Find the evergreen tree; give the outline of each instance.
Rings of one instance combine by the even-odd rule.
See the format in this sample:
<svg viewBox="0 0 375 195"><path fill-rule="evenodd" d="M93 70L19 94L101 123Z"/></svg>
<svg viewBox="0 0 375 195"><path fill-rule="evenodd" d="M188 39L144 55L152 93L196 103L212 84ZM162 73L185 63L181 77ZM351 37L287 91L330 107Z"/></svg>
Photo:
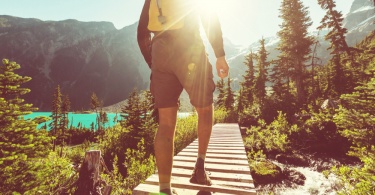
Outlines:
<svg viewBox="0 0 375 195"><path fill-rule="evenodd" d="M317 38L316 38L314 44L314 48L312 53L311 64L311 69L310 73L311 77L310 76L311 82L310 95L309 99L314 109L317 109L316 102L317 97L319 97L323 94L321 94L321 89L319 85L319 76L317 73L317 66L320 64L317 62L321 60L319 59L321 58L317 57L317 49L320 44ZM319 32L318 34L316 37L319 37Z"/></svg>
<svg viewBox="0 0 375 195"><path fill-rule="evenodd" d="M59 132L61 125L60 126L62 118L61 117L62 111L61 113L62 100L61 98L62 96L60 88L60 86L58 85L55 90L54 94L53 95L52 110L51 115L52 121L50 124L50 131L52 132L53 140L53 151L57 150L56 149L57 140L59 137Z"/></svg>
<svg viewBox="0 0 375 195"><path fill-rule="evenodd" d="M240 96L244 96L243 101L245 107L250 107L250 106L253 102L254 98L253 95L254 91L255 75L254 67L254 63L253 61L255 56L252 51L246 57L245 55L245 60L244 64L247 66L247 70L245 71L245 75L243 75L244 82L241 82L242 95Z"/></svg>
<svg viewBox="0 0 375 195"><path fill-rule="evenodd" d="M267 58L268 54L265 48L265 41L263 37L260 41L261 46L257 56L258 58L258 74L256 78L254 90L255 90L256 97L260 104L260 105L264 105L264 103L266 96L266 90L267 72L267 68L269 65L268 61L267 63Z"/></svg>
<svg viewBox="0 0 375 195"><path fill-rule="evenodd" d="M286 95L284 94L289 94L290 92L290 80L289 73L288 62L285 58L281 57L279 59L274 61L275 65L273 66L272 71L273 72L270 76L270 80L272 81L273 85L272 87L273 91L272 98L277 102L281 102L285 99Z"/></svg>
<svg viewBox="0 0 375 195"><path fill-rule="evenodd" d="M340 108L334 119L339 128L342 129L341 134L345 137L352 143L351 150L348 154L351 156L358 157L363 163L363 167L347 167L345 166L341 167L337 170L333 169L336 174L339 175L343 183L343 191L348 194L367 194L375 191L375 179L374 175L375 171L375 112L375 78L372 78L369 82L355 88L355 91L351 94L345 94L341 96L342 103L346 106Z"/></svg>
<svg viewBox="0 0 375 195"><path fill-rule="evenodd" d="M70 108L71 103L69 98L70 97L66 95L64 96L63 96L61 108L61 120L60 124L61 134L61 144L60 157L62 157L62 155L63 147L65 146L67 137L67 132L66 132L68 128L69 120L68 116Z"/></svg>
<svg viewBox="0 0 375 195"><path fill-rule="evenodd" d="M347 34L347 29L342 27L342 22L344 19L341 13L335 10L336 4L334 0L317 0L322 9L326 10L326 15L324 16L318 29L322 29L326 28L330 30L325 37L325 39L330 41L330 47L328 48L333 56L329 64L330 66L329 70L330 80L330 84L328 89L326 93L327 96L338 96L344 93L349 92L349 84L347 81L350 79L346 76L346 72L342 58L342 54L345 53L347 58L350 58L353 62L353 58L351 54L351 50L347 44L345 37L346 32Z"/></svg>
<svg viewBox="0 0 375 195"><path fill-rule="evenodd" d="M21 96L30 92L30 89L22 88L21 85L31 80L30 77L18 75L15 71L20 69L20 65L15 62L11 62L4 58L0 67L0 153L0 192L7 194L15 194L24 193L35 179L36 170L32 170L34 158L45 158L48 153L50 139L48 137L46 132L41 130L37 130L38 121L43 122L47 121L40 118L32 120L28 119L24 119L24 116L38 110L30 104L25 103Z"/></svg>
<svg viewBox="0 0 375 195"><path fill-rule="evenodd" d="M159 110L155 109L155 103L154 98L151 93L151 91L147 90L148 91L144 91L145 101L146 106L149 113L151 117L153 123L157 124L159 120L159 116L158 111Z"/></svg>
<svg viewBox="0 0 375 195"><path fill-rule="evenodd" d="M97 132L101 138L102 134L103 136L104 130L104 124L109 121L108 120L107 114L103 111L103 102L99 99L95 93L93 93L91 97L91 109L92 109L96 112L97 118L96 116L97 126Z"/></svg>
<svg viewBox="0 0 375 195"><path fill-rule="evenodd" d="M99 99L95 93L92 93L91 98L91 102L90 106L92 110L94 110L97 116L96 119L98 127L99 130L100 126L99 128L100 124L100 111L101 103Z"/></svg>
<svg viewBox="0 0 375 195"><path fill-rule="evenodd" d="M347 29L341 26L344 19L342 14L336 10L335 11L336 5L336 4L334 0L318 0L318 4L320 5L322 9L326 10L326 14L325 15L321 21L321 25L317 28L320 30L326 28L330 30L326 36L325 35L325 39L330 41L331 45L328 49L332 50L331 54L339 54L343 52L345 52L348 56L352 55L350 53L350 49L345 39L345 34L347 33Z"/></svg>
<svg viewBox="0 0 375 195"><path fill-rule="evenodd" d="M224 101L225 107L228 111L229 110L233 111L234 109L235 98L234 93L231 86L231 81L230 76L228 76L227 83L227 85L225 95L225 103Z"/></svg>
<svg viewBox="0 0 375 195"><path fill-rule="evenodd" d="M137 149L137 145L143 138L145 142L144 146L146 151L149 156L153 151L153 145L156 127L156 123L153 119L152 110L149 110L151 104L153 106L152 100L149 95L150 95L150 91L139 93L135 88L129 96L127 100L127 104L122 108L120 116L121 116L120 125L113 128L109 129L105 132L104 139L100 143L105 145L104 150L112 147L114 151L108 152L105 153L104 158L108 160L116 157L113 155L117 155L119 164L122 164L126 158L125 153L127 149ZM122 174L126 175L126 170L122 165L119 168ZM118 142L110 142L105 139L118 140ZM121 146L117 146L116 143L121 143Z"/></svg>
<svg viewBox="0 0 375 195"><path fill-rule="evenodd" d="M283 0L280 11L282 12L280 16L283 20L281 25L281 29L278 33L280 40L278 47L280 53L279 60L284 67L280 67L279 71L288 71L281 74L278 72L279 76L287 76L287 78L279 78L278 80L288 79L289 78L293 81L296 88L297 102L300 107L306 103L306 91L305 87L306 71L306 67L305 63L309 56L311 50L310 48L313 43L312 37L308 35L308 28L312 23L308 15L307 8L303 6L301 0Z"/></svg>
<svg viewBox="0 0 375 195"><path fill-rule="evenodd" d="M141 99L139 93L137 89L134 89L129 96L127 100L127 104L122 108L122 114L123 112L122 118L123 118L127 119L121 121L122 126L131 129L139 130L143 123L143 120L141 116L143 116L147 113L145 109L141 107ZM137 144L139 140L138 139Z"/></svg>
<svg viewBox="0 0 375 195"><path fill-rule="evenodd" d="M245 109L244 105L244 101L243 90L241 86L239 93L237 97L237 106L236 111L237 109L237 114L242 113L244 110Z"/></svg>
<svg viewBox="0 0 375 195"><path fill-rule="evenodd" d="M219 79L221 80L218 80L216 84L216 88L219 92L216 102L216 107L221 108L225 108L225 86L224 79Z"/></svg>
<svg viewBox="0 0 375 195"><path fill-rule="evenodd" d="M127 103L122 109L122 113L121 118L124 119L120 121L121 126L129 131L128 135L130 147L134 149L136 148L136 144L143 138L148 141L150 141L154 135L149 133L148 134L148 130L152 129L151 125L154 123L151 122L153 117L148 113L151 113L148 106L152 104L148 99L143 96L144 94L139 93L138 90L134 89L127 99Z"/></svg>

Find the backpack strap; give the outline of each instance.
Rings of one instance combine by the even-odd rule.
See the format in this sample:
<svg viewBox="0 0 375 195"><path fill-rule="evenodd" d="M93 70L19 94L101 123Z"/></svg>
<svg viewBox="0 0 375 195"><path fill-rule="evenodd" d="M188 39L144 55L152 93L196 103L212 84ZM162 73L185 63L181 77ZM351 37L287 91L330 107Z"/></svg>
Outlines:
<svg viewBox="0 0 375 195"><path fill-rule="evenodd" d="M139 47L144 58L149 67L151 68L152 61L151 52L152 47L151 46L151 33L148 29L149 18L149 14L150 4L151 0L145 0L145 1L141 14L138 25L137 32L137 39Z"/></svg>
<svg viewBox="0 0 375 195"><path fill-rule="evenodd" d="M161 1L163 0L156 0L157 5L159 13L158 19L161 24L165 24L166 22L166 17L164 16L163 15Z"/></svg>

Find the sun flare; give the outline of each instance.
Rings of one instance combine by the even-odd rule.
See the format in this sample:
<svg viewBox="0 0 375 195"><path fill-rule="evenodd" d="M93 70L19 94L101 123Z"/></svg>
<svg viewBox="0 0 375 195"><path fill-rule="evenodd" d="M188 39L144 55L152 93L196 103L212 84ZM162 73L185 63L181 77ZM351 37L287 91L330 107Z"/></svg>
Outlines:
<svg viewBox="0 0 375 195"><path fill-rule="evenodd" d="M226 0L198 0L197 2L202 4L202 6L208 9L213 9L217 11L221 11L226 9L230 9L233 5L235 3L234 1Z"/></svg>

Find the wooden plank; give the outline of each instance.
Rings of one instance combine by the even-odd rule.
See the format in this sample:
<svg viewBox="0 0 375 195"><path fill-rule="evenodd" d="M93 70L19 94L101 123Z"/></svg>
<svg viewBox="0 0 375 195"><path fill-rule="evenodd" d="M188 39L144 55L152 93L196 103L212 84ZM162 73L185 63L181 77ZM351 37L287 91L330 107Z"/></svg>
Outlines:
<svg viewBox="0 0 375 195"><path fill-rule="evenodd" d="M248 165L248 161L239 159L231 159L213 158L207 158L205 162L208 163L221 164L238 165ZM197 157L187 156L175 156L174 159L174 161L194 162L195 164Z"/></svg>
<svg viewBox="0 0 375 195"><path fill-rule="evenodd" d="M209 158L217 158L222 159L220 158L227 159L240 159L247 160L247 156L245 156L241 154L219 154L221 155L211 153L207 153L206 156L207 160ZM178 155L185 156L190 156L197 157L197 153L191 152L182 152L178 153Z"/></svg>
<svg viewBox="0 0 375 195"><path fill-rule="evenodd" d="M249 166L248 165L244 166L245 165L234 165L236 166L230 165L222 165L218 166L214 164L206 163L205 162L206 170L209 171L214 171L228 173L233 173L250 174ZM173 163L173 167L177 168L181 168L193 170L195 163L194 163L176 161Z"/></svg>
<svg viewBox="0 0 375 195"><path fill-rule="evenodd" d="M252 183L253 181L253 180L250 174L246 174L232 173L230 174L221 172L211 171L209 172L211 173L210 177L212 180L231 181L239 182ZM187 177L191 178L192 170L179 168L173 168L172 171L172 176Z"/></svg>
<svg viewBox="0 0 375 195"><path fill-rule="evenodd" d="M209 143L208 147L244 147L244 144L242 143L238 143L232 144L234 143L230 144L224 144L216 143L218 144L214 143ZM198 143L194 144L196 143L193 143L188 146L193 146L197 147L198 145Z"/></svg>
<svg viewBox="0 0 375 195"><path fill-rule="evenodd" d="M217 150L208 148L207 150L207 154L211 153L214 154L237 154L246 155L246 153L244 149L242 150L230 150L232 151L226 150ZM194 149L186 148L181 151L183 152L196 152L197 150L198 149Z"/></svg>
<svg viewBox="0 0 375 195"><path fill-rule="evenodd" d="M210 149L219 150L244 150L244 147L242 146L228 146L222 145L224 146L211 146L207 147ZM198 149L198 145L190 145L185 148L187 149L193 149L197 150Z"/></svg>

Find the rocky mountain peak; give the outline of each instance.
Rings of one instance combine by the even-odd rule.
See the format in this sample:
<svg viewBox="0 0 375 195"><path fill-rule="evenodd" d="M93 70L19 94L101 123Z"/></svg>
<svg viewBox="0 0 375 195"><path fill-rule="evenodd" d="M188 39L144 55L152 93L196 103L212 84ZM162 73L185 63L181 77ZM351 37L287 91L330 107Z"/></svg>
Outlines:
<svg viewBox="0 0 375 195"><path fill-rule="evenodd" d="M0 15L0 58L7 58L20 64L21 68L19 74L32 77L31 81L25 85L32 90L25 98L27 102L32 103L42 111L49 111L54 90L59 84L63 94L70 96L73 110L89 109L90 95L95 92L99 98L103 100L104 106L110 105L126 99L133 88L143 89L148 86L149 78L149 70L140 53L136 41L136 26L134 25L117 30L111 22L81 22L76 20L48 21Z"/></svg>
<svg viewBox="0 0 375 195"><path fill-rule="evenodd" d="M366 7L370 6L368 7L373 7L374 5L374 1L372 0L354 0L354 1L351 7L350 12L352 13L357 11L362 8Z"/></svg>
<svg viewBox="0 0 375 195"><path fill-rule="evenodd" d="M349 13L346 16L344 20L344 27L348 30L347 39L348 44L353 46L357 43L358 43L375 28L374 21L375 23L375 12L374 1L372 0L354 0Z"/></svg>

